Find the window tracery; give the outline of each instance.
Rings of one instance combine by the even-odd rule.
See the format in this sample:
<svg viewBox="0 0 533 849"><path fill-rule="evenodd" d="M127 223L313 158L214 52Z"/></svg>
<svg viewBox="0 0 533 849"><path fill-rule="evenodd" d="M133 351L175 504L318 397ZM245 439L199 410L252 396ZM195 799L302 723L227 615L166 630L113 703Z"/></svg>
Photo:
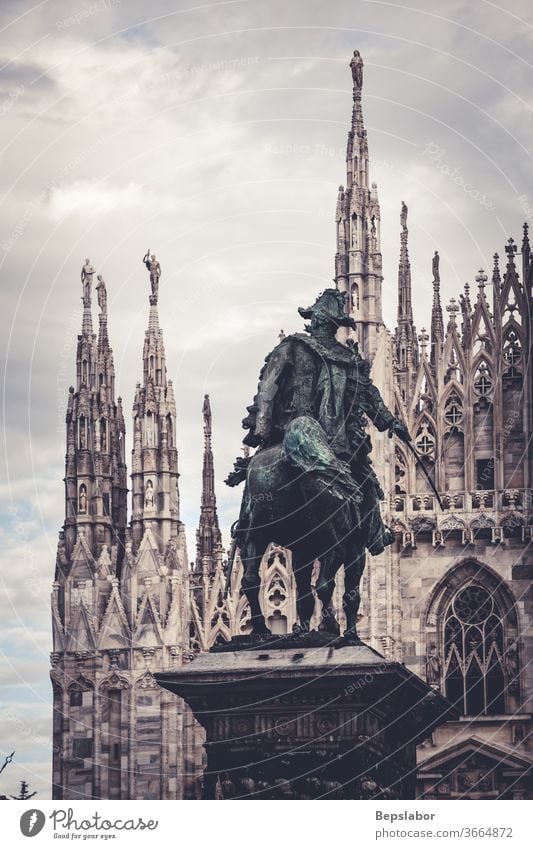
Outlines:
<svg viewBox="0 0 533 849"><path fill-rule="evenodd" d="M474 392L478 397L487 397L492 393L493 387L493 382L491 374L487 364L485 361L481 361L476 370L474 376L474 380L473 384Z"/></svg>
<svg viewBox="0 0 533 849"><path fill-rule="evenodd" d="M506 680L504 658L504 619L499 605L494 595L478 584L469 584L454 595L446 610L443 627L445 696L457 706L463 715L497 714L505 712L505 692Z"/></svg>
<svg viewBox="0 0 533 849"><path fill-rule="evenodd" d="M445 406L444 418L445 422L446 430L457 430L462 424L464 414L462 400L457 393L453 392L448 396Z"/></svg>
<svg viewBox="0 0 533 849"><path fill-rule="evenodd" d="M429 459L434 460L435 456L435 450L436 444L434 435L427 421L424 421L421 425L419 429L415 440L416 446L420 454Z"/></svg>

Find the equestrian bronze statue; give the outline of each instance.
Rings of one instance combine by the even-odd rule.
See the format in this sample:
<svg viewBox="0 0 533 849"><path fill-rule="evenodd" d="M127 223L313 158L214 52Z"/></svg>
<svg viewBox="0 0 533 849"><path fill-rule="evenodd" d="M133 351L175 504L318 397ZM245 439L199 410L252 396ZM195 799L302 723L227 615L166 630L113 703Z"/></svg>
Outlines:
<svg viewBox="0 0 533 849"><path fill-rule="evenodd" d="M344 295L336 289L326 289L311 308L298 310L302 317L311 321L302 332L285 337L266 359L260 377L257 393L242 426L249 431L243 442L256 450L252 457L238 459L226 482L231 486L246 481L238 520L233 530L235 547L239 548L244 568L242 589L250 603L252 635L269 634L260 606L260 564L270 542L290 549L297 590L297 608L300 633L309 631L315 603L311 581L315 559L321 563L315 592L323 605L319 631L336 636L341 632L332 604L336 572L344 565L345 585L343 603L346 619L345 640L358 643L356 626L360 597L359 586L365 564L366 550L377 556L393 541L393 534L382 522L379 503L384 495L370 461L371 443L365 429L369 419L381 432L386 430L407 442L411 439L406 428L386 407L370 376L370 367L353 342L342 344L335 338L339 327L354 327L353 319L344 312Z"/></svg>

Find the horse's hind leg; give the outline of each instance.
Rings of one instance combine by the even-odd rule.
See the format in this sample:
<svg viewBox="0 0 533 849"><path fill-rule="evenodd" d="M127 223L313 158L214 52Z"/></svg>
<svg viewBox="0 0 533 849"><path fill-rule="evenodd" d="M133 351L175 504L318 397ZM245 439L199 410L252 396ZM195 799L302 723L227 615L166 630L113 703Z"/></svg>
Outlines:
<svg viewBox="0 0 533 849"><path fill-rule="evenodd" d="M259 571L262 560L267 544L258 543L248 539L242 545L240 551L244 569L241 587L250 605L251 617L252 634L268 634L270 632L266 625L259 601L261 584Z"/></svg>
<svg viewBox="0 0 533 849"><path fill-rule="evenodd" d="M306 548L296 547L292 549L292 563L297 589L297 612L301 630L306 632L310 630L310 623L314 612L315 600L311 587L311 579L314 562L314 558Z"/></svg>
<svg viewBox="0 0 533 849"><path fill-rule="evenodd" d="M335 579L336 569L330 557L326 557L321 560L319 576L316 587L316 593L322 605L322 609L321 620L317 630L325 633L339 635L340 629L332 602L332 598L335 586Z"/></svg>
<svg viewBox="0 0 533 849"><path fill-rule="evenodd" d="M361 546L356 548L352 557L348 563L345 563L345 590L343 598L343 606L346 618L346 626L345 637L351 642L360 643L357 633L357 616L360 605L361 598L360 593L360 582L365 567L366 555L365 548Z"/></svg>

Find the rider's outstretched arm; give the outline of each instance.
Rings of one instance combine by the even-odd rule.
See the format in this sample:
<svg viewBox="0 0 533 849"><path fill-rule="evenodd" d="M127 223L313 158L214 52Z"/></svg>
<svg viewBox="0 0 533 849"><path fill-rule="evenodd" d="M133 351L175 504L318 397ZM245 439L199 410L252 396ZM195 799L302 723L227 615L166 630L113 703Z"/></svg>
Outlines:
<svg viewBox="0 0 533 849"><path fill-rule="evenodd" d="M390 430L392 432L396 433L399 438L405 441L410 441L411 438L407 429L401 421L394 416L386 406L379 391L369 377L367 387L365 387L363 402L364 410L367 416L380 431Z"/></svg>

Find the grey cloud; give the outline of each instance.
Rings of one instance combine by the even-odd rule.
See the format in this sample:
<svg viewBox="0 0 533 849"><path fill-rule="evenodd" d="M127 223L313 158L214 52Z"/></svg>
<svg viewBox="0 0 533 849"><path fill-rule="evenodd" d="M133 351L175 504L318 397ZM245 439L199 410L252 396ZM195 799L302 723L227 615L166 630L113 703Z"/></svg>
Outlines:
<svg viewBox="0 0 533 849"><path fill-rule="evenodd" d="M29 510L27 544L7 529L3 581L13 607L3 637L13 663L25 662L24 675L46 692L48 668L44 654L33 647L36 634L46 650L49 633L48 589L41 597L26 593L23 559L28 544L35 552L35 569L50 587L58 529L63 519L63 446L61 400L73 377L80 302L79 268L88 255L107 280L110 306L109 330L128 429L134 386L142 374L141 352L148 309L148 283L140 259L147 246L156 250L162 262L161 311L169 371L177 394L182 506L192 559L200 493L202 395L211 392L219 511L225 534L236 513L240 493L222 484L241 443L241 418L255 391L259 367L282 327L288 333L303 326L295 311L332 280L334 249L334 214L337 186L344 181L344 150L352 103L348 59L353 47L361 48L365 61L364 113L369 137L372 178L378 181L382 210L386 321L395 324L400 200L409 204L409 232L417 327L429 326L431 255L440 249L444 300L455 295L512 235L519 239L524 212L517 198L531 183L531 115L528 106L533 74L526 61L530 51L530 29L492 4L446 3L446 23L438 18L443 4L418 2L419 11L408 11L402 4L312 0L290 4L281 1L226 4L148 21L168 11L167 2L124 2L58 32L56 23L73 12L67 0L38 8L9 28L13 56L47 34L10 72L27 82L33 68L46 72L41 85L15 101L3 115L7 141L19 134L0 160L0 187L4 225L0 251L4 284L1 313L3 346L11 333L5 386L7 416L6 441L12 488L3 476L2 495ZM5 23L30 8L26 3L1 4ZM491 198L496 209L485 209L464 183ZM528 17L528 0L516 0L514 14ZM444 152L438 161L424 152L433 143ZM76 201L76 190L85 191L83 209ZM99 207L98 192L108 194Z"/></svg>

